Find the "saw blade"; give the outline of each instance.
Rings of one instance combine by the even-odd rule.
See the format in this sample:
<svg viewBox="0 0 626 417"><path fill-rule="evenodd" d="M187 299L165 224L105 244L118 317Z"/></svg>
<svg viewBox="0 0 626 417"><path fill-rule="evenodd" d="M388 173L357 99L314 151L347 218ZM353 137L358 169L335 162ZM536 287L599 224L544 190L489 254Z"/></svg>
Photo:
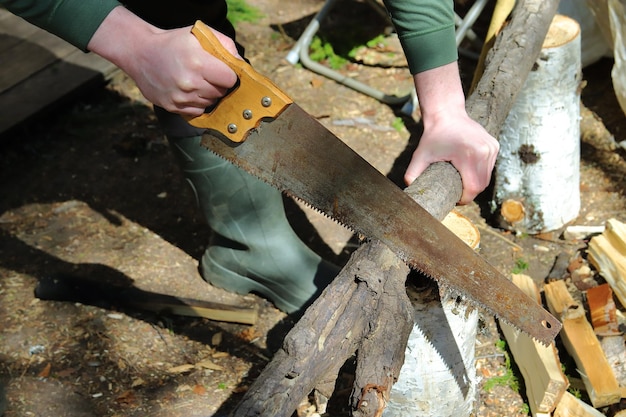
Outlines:
<svg viewBox="0 0 626 417"><path fill-rule="evenodd" d="M203 136L203 145L215 153L284 192L301 200L340 223L367 237L380 240L413 268L438 281L444 291L466 298L471 303L487 311L544 344L550 344L561 328L560 322L528 296L418 204L408 195L296 104L291 104L275 119L262 121L256 129L252 129L244 142L235 144L219 134L214 135L209 132Z"/></svg>

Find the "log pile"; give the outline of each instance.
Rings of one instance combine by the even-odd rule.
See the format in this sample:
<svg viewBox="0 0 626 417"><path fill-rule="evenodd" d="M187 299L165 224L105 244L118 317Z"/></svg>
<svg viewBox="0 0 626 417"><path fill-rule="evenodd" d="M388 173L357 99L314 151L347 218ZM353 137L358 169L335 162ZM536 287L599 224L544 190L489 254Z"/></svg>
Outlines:
<svg viewBox="0 0 626 417"><path fill-rule="evenodd" d="M586 258L580 255L559 257L543 288L547 305L550 311L563 322L563 327L555 345L550 347L538 346L506 325L500 324L507 343L524 379L528 401L533 416L551 416L555 417L621 415L626 412L620 402L626 395L626 346L623 330L624 316L620 309L624 309L620 296L626 283L626 225L615 219L609 219L602 233L592 237L586 249ZM528 293L533 293L538 297L539 293L531 279L522 275L513 275L513 282ZM590 237L577 230L575 235L583 242ZM585 401L575 396L570 392L582 392ZM562 365L560 361L574 363L573 367ZM588 229L598 232L598 227ZM590 265L586 264L585 258L589 259ZM567 378L562 372L564 367Z"/></svg>

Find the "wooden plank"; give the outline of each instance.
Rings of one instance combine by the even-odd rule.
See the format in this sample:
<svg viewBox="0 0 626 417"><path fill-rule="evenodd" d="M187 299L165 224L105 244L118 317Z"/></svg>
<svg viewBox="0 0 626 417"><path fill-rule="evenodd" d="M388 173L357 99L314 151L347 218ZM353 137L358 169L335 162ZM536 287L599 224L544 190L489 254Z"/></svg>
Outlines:
<svg viewBox="0 0 626 417"><path fill-rule="evenodd" d="M563 325L560 335L566 349L575 361L590 399L593 406L597 408L613 404L619 402L621 397L620 387L608 362L598 339L591 325L587 320L583 306L572 298L564 282L560 280L545 284L544 289L549 310L554 315L562 321Z"/></svg>
<svg viewBox="0 0 626 417"><path fill-rule="evenodd" d="M2 35L3 46L0 52L0 62L4 63L0 76L0 94L12 86L26 79L32 75L75 51L75 47L56 36L45 31L40 30L17 16L13 18L7 18L0 21L0 31Z"/></svg>
<svg viewBox="0 0 626 417"><path fill-rule="evenodd" d="M27 39L39 30L37 27L16 16L5 10L0 10L0 33L10 36L12 39L11 43L7 40L0 45L0 53L5 49L10 48L26 39Z"/></svg>
<svg viewBox="0 0 626 417"><path fill-rule="evenodd" d="M0 133L5 131L24 121L29 117L49 107L70 94L78 92L82 89L101 84L115 73L117 67L97 55L83 52L52 34L38 28L5 10L0 9L0 60L3 64L0 68L0 109Z"/></svg>
<svg viewBox="0 0 626 417"><path fill-rule="evenodd" d="M0 94L56 62L76 50L76 48L58 38L49 36L44 39L43 45L29 41L20 42L13 47L0 53L0 62L3 62L3 68L0 74ZM39 34L45 34L45 32L39 32ZM59 56L54 54L59 52Z"/></svg>
<svg viewBox="0 0 626 417"><path fill-rule="evenodd" d="M562 371L557 349L553 343L548 346L543 345L505 323L500 321L500 325L516 363L520 370L524 379L529 403L533 416L553 412L569 385L568 381ZM535 299L540 303L540 296L538 288L529 276L518 274L513 274L512 281L529 296Z"/></svg>
<svg viewBox="0 0 626 417"><path fill-rule="evenodd" d="M4 92L0 97L0 106L3 110L0 114L0 132L5 131L24 121L32 115L47 108L69 94L77 92L81 89L101 84L112 75L117 68L113 65L93 54L85 54L78 50L63 60L58 61L21 83Z"/></svg>

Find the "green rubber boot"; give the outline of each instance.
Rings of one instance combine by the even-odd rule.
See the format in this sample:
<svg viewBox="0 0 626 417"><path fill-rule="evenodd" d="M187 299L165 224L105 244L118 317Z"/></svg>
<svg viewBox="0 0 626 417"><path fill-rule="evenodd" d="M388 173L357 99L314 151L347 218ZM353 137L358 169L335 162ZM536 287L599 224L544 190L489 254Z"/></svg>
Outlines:
<svg viewBox="0 0 626 417"><path fill-rule="evenodd" d="M214 233L209 246L201 261L201 269L204 279L213 285L240 294L257 293L269 299L282 311L292 313L302 309L309 305L338 273L339 268L325 261L302 242L292 229L286 217L281 193L275 189L203 148L200 144L201 136L170 139L170 144L182 165L186 177L194 191L200 208Z"/></svg>

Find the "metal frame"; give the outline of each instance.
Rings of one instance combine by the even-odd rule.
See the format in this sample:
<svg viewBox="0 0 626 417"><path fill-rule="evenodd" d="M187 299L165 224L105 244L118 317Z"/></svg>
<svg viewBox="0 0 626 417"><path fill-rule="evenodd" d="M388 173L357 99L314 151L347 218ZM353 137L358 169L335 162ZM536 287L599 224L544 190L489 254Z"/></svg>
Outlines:
<svg viewBox="0 0 626 417"><path fill-rule="evenodd" d="M409 105L413 108L417 108L417 98L414 90L404 96L389 95L352 78L345 76L340 73L312 60L309 55L309 47L314 35L318 32L321 22L330 11L338 0L327 0L322 7L306 28L294 46L289 52L286 58L293 66L300 61L304 67L346 86L390 105L398 105L402 104ZM477 37L471 28L483 10L489 0L477 0L463 19L455 14L456 34L457 47L466 37L473 42L479 42ZM373 0L366 0L386 17L386 13L380 4ZM475 58L471 53L460 50L460 52Z"/></svg>

